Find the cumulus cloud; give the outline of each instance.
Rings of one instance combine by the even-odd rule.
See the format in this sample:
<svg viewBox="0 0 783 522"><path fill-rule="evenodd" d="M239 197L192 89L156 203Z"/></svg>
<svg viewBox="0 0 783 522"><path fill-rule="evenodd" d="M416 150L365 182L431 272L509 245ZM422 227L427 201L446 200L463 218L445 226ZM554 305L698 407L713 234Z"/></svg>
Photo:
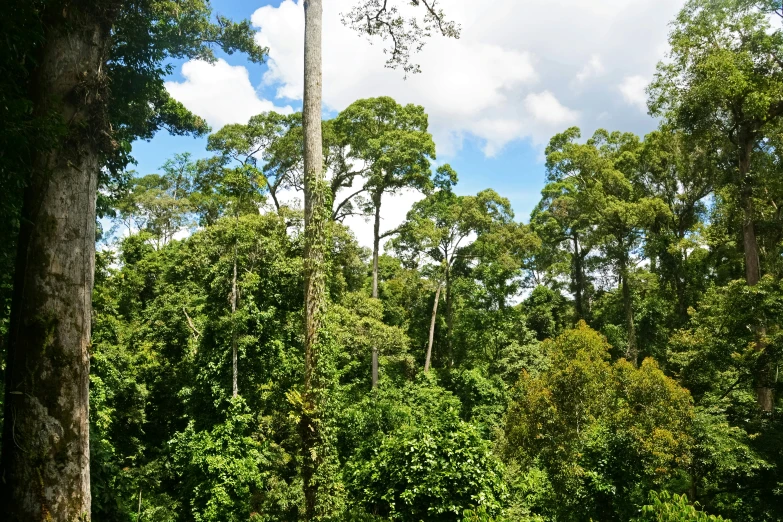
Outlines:
<svg viewBox="0 0 783 522"><path fill-rule="evenodd" d="M324 5L323 67L324 103L329 110L339 111L358 98L388 94L403 103L416 103L425 106L440 154L448 156L458 151L464 138L470 136L483 141L485 154L495 154L511 141L524 138L540 144L561 127L579 123L588 134L603 121L623 130L644 132L655 125L646 115L627 112L624 98L617 95L617 86L627 77L650 77L666 43L667 23L674 17L684 0L494 0L490 3L471 0L450 0L446 13L463 26L459 41L434 36L414 59L421 65L423 73L403 79L402 72L386 69L382 42L371 43L340 23L340 13L349 11L356 0L334 0ZM250 18L258 29L257 42L270 48L270 61L263 81L282 98L299 101L302 95L303 18L301 0L284 0L277 6L262 6Z"/></svg>
<svg viewBox="0 0 783 522"><path fill-rule="evenodd" d="M348 12L358 0L331 0L324 5L323 36L323 99L326 110L338 112L357 99L385 95L404 103L422 104L428 114L440 161L458 153L465 139L478 140L487 156L497 155L510 141L525 140L540 148L554 133L578 124L586 137L598 127L644 133L657 125L645 112L645 87L666 47L667 24L684 4L684 0L495 0L491 2L451 0L444 6L449 16L463 26L459 40L434 36L414 58L424 72L404 79L402 71L386 69L383 41L369 42L341 24L340 13ZM302 0L283 0L272 6L259 7L251 16L258 43L270 49L262 86L251 85L246 68L219 61L213 65L193 60L182 67L184 81L165 84L172 95L217 128L229 122L245 122L251 115L268 110L287 111L303 97L303 38L304 22ZM390 228L401 221L417 195L412 192L384 202L384 226ZM363 245L372 227L357 217L349 221ZM276 95L272 101L259 97L256 86Z"/></svg>
<svg viewBox="0 0 783 522"><path fill-rule="evenodd" d="M525 98L525 106L535 121L537 121L549 126L565 126L576 122L578 117L578 113L562 105L550 91L544 91L540 93L530 93Z"/></svg>
<svg viewBox="0 0 783 522"><path fill-rule="evenodd" d="M203 61L191 60L182 65L183 82L170 81L165 83L165 87L171 95L193 112L206 119L212 128L216 130L229 123L246 123L251 115L273 110L284 113L292 112L290 105L280 107L268 100L260 98L250 81L247 69L242 66L231 66L222 59L213 64Z"/></svg>

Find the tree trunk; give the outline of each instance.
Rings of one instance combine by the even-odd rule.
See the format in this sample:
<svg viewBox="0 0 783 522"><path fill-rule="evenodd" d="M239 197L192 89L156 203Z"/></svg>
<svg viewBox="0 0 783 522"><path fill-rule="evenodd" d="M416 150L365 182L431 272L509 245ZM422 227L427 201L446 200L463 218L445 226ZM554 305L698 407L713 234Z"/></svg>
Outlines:
<svg viewBox="0 0 783 522"><path fill-rule="evenodd" d="M580 254L578 236L576 233L573 237L574 253L574 290L577 321L585 319L583 299L583 274L581 252Z"/></svg>
<svg viewBox="0 0 783 522"><path fill-rule="evenodd" d="M428 346L426 354L424 370L426 374L429 370L431 361L431 356L434 338L434 332L435 328L437 311L442 285L439 283L436 291L432 313L429 334L429 339Z"/></svg>
<svg viewBox="0 0 783 522"><path fill-rule="evenodd" d="M742 230L747 286L754 286L760 281L761 271L758 245L755 231L753 193L750 173L753 144L753 140L748 140L740 149L739 169L740 185L740 201L743 212L743 221ZM759 365L756 377L756 388L757 402L762 411L768 413L772 412L774 408L774 373L770 359L767 353L767 347L764 338L766 334L765 325L761 324L755 330L756 338L755 349L760 352Z"/></svg>
<svg viewBox="0 0 783 522"><path fill-rule="evenodd" d="M629 274L628 273L627 261L623 261L621 265L620 274L622 282L622 295L625 319L628 338L627 337L626 359L636 366L638 362L638 349L636 340L634 319L632 298L630 288L628 281Z"/></svg>
<svg viewBox="0 0 783 522"><path fill-rule="evenodd" d="M445 274L446 296L446 351L448 355L448 362L449 366L453 366L452 338L453 324L452 292L451 285L450 266L447 266Z"/></svg>
<svg viewBox="0 0 783 522"><path fill-rule="evenodd" d="M232 340L232 397L236 398L238 395L238 377L237 354L236 329L236 317L235 319L237 304L237 246L235 241L234 250L233 268L232 289L231 297L232 303L231 302Z"/></svg>
<svg viewBox="0 0 783 522"><path fill-rule="evenodd" d="M375 207L373 245L372 270L372 298L378 299L378 277L379 255L380 233L380 218L381 196L377 195L373 199ZM372 388L376 388L378 383L378 363L379 356L377 344L374 342L372 350Z"/></svg>
<svg viewBox="0 0 783 522"><path fill-rule="evenodd" d="M752 195L752 185L749 178L750 164L750 156L752 152L752 143L741 154L739 165L740 179L740 197L743 214L743 222L742 229L746 276L747 285L752 286L758 283L760 279L760 265L758 245L755 231L753 198Z"/></svg>
<svg viewBox="0 0 783 522"><path fill-rule="evenodd" d="M325 205L326 186L323 177L322 118L322 54L321 50L322 32L322 0L305 0L303 128L304 138L304 277L305 281L304 340L305 363L300 432L302 439L303 460L302 469L305 504L305 520L315 519L318 488L314 476L323 457L320 450L320 403L322 395L319 368L320 349L318 339L325 307L325 224L327 217Z"/></svg>
<svg viewBox="0 0 783 522"><path fill-rule="evenodd" d="M33 76L32 93L34 112L39 117L55 117L63 124L63 138L39 145L32 161L31 178L24 197L8 340L0 489L5 521L18 522L49 520L65 521L89 519L91 511L89 455L89 372L91 317L91 298L94 270L97 179L107 141L105 78L101 70L108 54L109 28L116 13L116 3L82 2L43 13L48 25Z"/></svg>

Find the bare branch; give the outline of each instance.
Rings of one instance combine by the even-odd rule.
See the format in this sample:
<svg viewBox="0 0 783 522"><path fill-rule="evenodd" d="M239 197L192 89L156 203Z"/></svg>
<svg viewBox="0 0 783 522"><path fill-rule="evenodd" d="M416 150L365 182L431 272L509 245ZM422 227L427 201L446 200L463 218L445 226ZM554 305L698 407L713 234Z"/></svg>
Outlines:
<svg viewBox="0 0 783 522"><path fill-rule="evenodd" d="M195 340L198 340L201 334L196 328L191 318L188 314L185 307L183 305L183 311L185 316L187 320L188 325L192 331Z"/></svg>

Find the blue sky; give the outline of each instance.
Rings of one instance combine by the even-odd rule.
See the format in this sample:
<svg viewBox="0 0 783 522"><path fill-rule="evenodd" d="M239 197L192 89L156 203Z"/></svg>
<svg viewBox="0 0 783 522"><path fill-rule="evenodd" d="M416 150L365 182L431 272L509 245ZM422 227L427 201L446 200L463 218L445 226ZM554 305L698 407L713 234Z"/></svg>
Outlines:
<svg viewBox="0 0 783 522"><path fill-rule="evenodd" d="M324 101L326 114L334 114L358 98L389 94L402 103L420 103L427 110L438 149L438 163L449 162L460 175L459 192L468 194L490 187L510 199L518 219L526 221L537 201L544 181L543 148L551 135L575 124L587 135L599 127L644 133L655 128L655 122L646 114L644 88L666 50L667 24L681 6L683 0L495 0L486 3L473 0L444 0L441 5L463 27L460 41L433 38L416 58L424 72L404 81L401 72L384 69L383 41L370 43L339 24L339 13L350 9L355 0L330 0L324 7ZM194 112L207 118L214 130L226 123L243 121L261 110L297 110L301 104L301 48L303 17L298 0L212 0L214 12L237 19L250 18L258 31L257 40L270 48L269 62L261 65L250 64L243 55L226 56L219 52L219 64L179 63L167 86L172 94ZM174 153L190 152L194 157L206 157L205 140L159 134L152 141L133 144L140 174L155 172ZM386 210L389 227L401 220L415 195L399 197ZM359 222L352 224L361 243L366 231Z"/></svg>

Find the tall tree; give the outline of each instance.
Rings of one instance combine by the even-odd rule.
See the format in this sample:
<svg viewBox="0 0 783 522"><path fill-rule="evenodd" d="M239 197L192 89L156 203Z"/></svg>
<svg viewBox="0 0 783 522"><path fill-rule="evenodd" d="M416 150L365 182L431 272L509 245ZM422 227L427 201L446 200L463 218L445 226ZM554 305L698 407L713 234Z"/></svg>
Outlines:
<svg viewBox="0 0 783 522"><path fill-rule="evenodd" d="M305 13L303 119L303 158L305 204L304 259L305 293L305 373L303 393L303 411L300 427L303 441L305 512L305 518L311 521L316 515L317 485L312 481L320 458L316 451L319 442L317 373L319 369L318 334L325 305L324 281L326 240L325 233L328 216L324 216L325 190L323 179L323 138L321 124L322 78L322 0L304 0L303 5ZM377 16L396 15L394 7L387 9L387 1L381 5L374 0L370 0L357 6L352 12L351 18L357 20L356 29L371 36L379 33L390 36L398 43L400 35L411 35L417 42L427 35L413 17L407 21L395 16L395 24L379 25L370 23L365 26L362 20L372 12ZM435 10L435 0L422 0L427 8L425 29L437 23L442 33L448 36L458 36L458 28L444 21L443 13ZM418 5L420 0L412 3Z"/></svg>
<svg viewBox="0 0 783 522"><path fill-rule="evenodd" d="M400 229L400 234L393 242L394 249L402 256L417 264L421 257L424 262L432 265L430 271L435 280L436 292L425 359L425 373L430 368L436 317L441 286L445 291L446 317L446 357L452 357L450 346L453 329L453 285L452 270L457 261L468 262L467 257L476 258L482 251L469 248L479 235L497 232L497 226L510 224L513 217L509 201L491 190L485 190L474 196L458 196L452 190L457 174L446 164L439 168L436 180L439 190L413 205Z"/></svg>
<svg viewBox="0 0 783 522"><path fill-rule="evenodd" d="M30 32L36 38L18 96L31 107L32 121L43 120L55 130L53 140L34 140L23 170L28 175L22 209L7 357L2 458L2 501L8 520L77 520L90 516L88 405L90 324L95 245L96 196L103 168L115 174L129 162L130 142L137 137L147 138L162 127L177 133L203 133L207 126L167 95L162 80L168 69L161 64L169 57L212 57L210 46L217 43L230 52L243 49L260 61L265 52L254 44L248 23L235 24L224 18L213 23L208 5L201 1L189 3L184 17L179 3L167 0L147 0L131 7L117 1L54 0L13 3L6 15L19 22L32 21L42 30Z"/></svg>
<svg viewBox="0 0 783 522"><path fill-rule="evenodd" d="M689 139L684 133L663 128L645 136L640 157L640 168L641 182L646 193L664 201L669 209L668 219L659 220L650 227L645 247L652 271L658 274L661 284L673 297L679 327L688 320L688 308L695 305L706 283L706 274L702 271L706 251L700 243L699 232L707 210L705 199L712 193L716 178L716 170L721 166L718 154Z"/></svg>
<svg viewBox="0 0 783 522"><path fill-rule="evenodd" d="M556 252L551 252L552 248L563 248L571 260L567 268L571 281L570 288L574 295L576 320L588 319L589 313L587 259L594 247L589 218L589 214L584 206L585 200L580 192L581 172L577 164L559 161L559 157L556 153L579 134L579 129L571 128L553 137L547 147L547 184L542 191L542 199L534 210L531 216L531 225L538 235L546 239L544 247L545 251L538 254L548 258L549 269L558 272L559 257Z"/></svg>
<svg viewBox="0 0 783 522"><path fill-rule="evenodd" d="M323 173L323 146L321 125L322 83L322 9L321 0L305 0L304 71L303 121L304 153L304 278L305 282L304 313L304 340L305 362L302 414L300 426L303 448L303 473L305 504L305 520L313 520L316 516L317 484L314 479L321 457L319 445L321 433L319 403L320 384L318 380L320 349L318 339L326 303L324 286L326 238L326 206Z"/></svg>
<svg viewBox="0 0 783 522"><path fill-rule="evenodd" d="M435 145L428 131L428 121L423 107L410 104L402 106L389 97L380 97L356 101L339 114L337 121L339 130L349 148L349 158L365 167L367 173L365 188L370 198L370 207L373 217L372 298L378 298L378 263L381 239L393 234L393 230L381 231L381 208L384 194L394 194L406 188L428 190L431 185L429 159L435 157ZM378 386L378 347L373 348L372 370L372 386Z"/></svg>
<svg viewBox="0 0 783 522"><path fill-rule="evenodd" d="M751 286L757 284L761 276L761 265L756 226L758 211L755 207L754 193L760 190L758 169L753 168L754 153L783 116L783 29L771 26L770 17L779 5L766 0L690 0L678 15L669 38L671 48L669 61L660 63L650 91L649 106L652 114L666 116L675 125L703 138L707 143L716 143L730 156L735 167L726 173L726 179L736 193L743 213L741 228L746 282ZM757 376L757 399L763 411L771 411L774 403L773 369L762 363ZM766 358L762 327L757 345L761 360Z"/></svg>
<svg viewBox="0 0 783 522"><path fill-rule="evenodd" d="M216 152L221 162L225 165L240 165L258 172L258 177L262 179L260 163L270 160L272 147L277 143L295 126L301 126L301 114L283 115L272 111L252 116L246 124L228 124L209 137L208 149ZM273 202L275 209L279 212L281 208L278 194L280 190L287 188L291 185L290 176L284 171L263 168L264 184ZM297 142L301 146L301 135Z"/></svg>
<svg viewBox="0 0 783 522"><path fill-rule="evenodd" d="M617 273L622 298L627 336L626 357L635 365L638 358L631 283L632 270L638 258L638 249L643 243L646 228L668 213L668 209L660 199L645 194L639 181L638 163L641 146L639 138L629 133L609 132L600 129L584 144L576 143L579 136L578 129L572 129L562 138L555 138L547 151L547 163L555 182L570 180L574 183L572 190L578 205L587 218L595 243Z"/></svg>

